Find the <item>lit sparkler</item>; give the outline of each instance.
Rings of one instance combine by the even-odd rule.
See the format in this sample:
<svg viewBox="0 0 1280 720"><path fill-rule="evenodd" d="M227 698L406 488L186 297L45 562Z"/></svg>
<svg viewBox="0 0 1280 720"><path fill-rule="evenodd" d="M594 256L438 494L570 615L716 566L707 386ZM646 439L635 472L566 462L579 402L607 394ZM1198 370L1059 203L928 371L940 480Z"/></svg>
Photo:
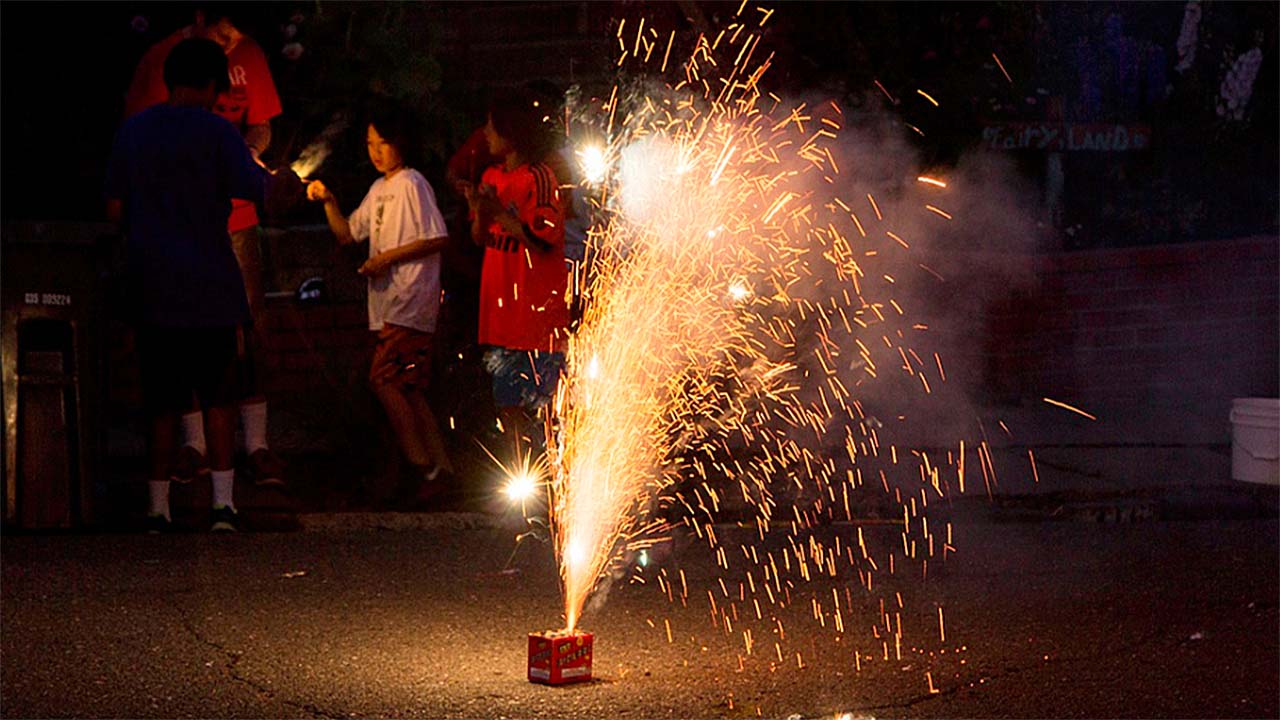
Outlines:
<svg viewBox="0 0 1280 720"><path fill-rule="evenodd" d="M290 168L297 177L304 181L309 180L331 154L332 144L341 132L345 130L348 124L343 116L339 115L334 117L317 138L303 149L298 158L290 164Z"/></svg>

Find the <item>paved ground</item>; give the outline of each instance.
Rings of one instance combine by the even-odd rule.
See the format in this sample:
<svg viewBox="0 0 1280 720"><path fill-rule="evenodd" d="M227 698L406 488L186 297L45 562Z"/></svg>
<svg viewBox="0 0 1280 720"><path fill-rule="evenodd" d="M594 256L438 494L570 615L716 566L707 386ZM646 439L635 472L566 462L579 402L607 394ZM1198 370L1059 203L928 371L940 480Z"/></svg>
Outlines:
<svg viewBox="0 0 1280 720"><path fill-rule="evenodd" d="M519 574L499 574L512 548L510 533L492 529L339 530L211 536L13 536L3 539L2 713L6 717L661 717L916 717L1280 717L1280 559L1277 521L1258 517L1122 523L1002 522L956 517L957 554L922 580L903 580L905 638L902 660L883 661L881 645L864 629L804 631L807 600L788 618L788 656L777 666L770 639L739 667L742 640L712 628L704 593L684 608L667 602L653 585L621 585L585 624L597 633L596 682L567 688L546 688L525 682L524 633L557 624L556 575L543 549L527 548L515 559ZM687 548L666 561L685 570L691 588L714 587L714 575L701 552ZM936 605L945 607L946 643L937 636ZM853 623L866 629L878 613L868 605ZM862 651L861 670L854 665L852 646Z"/></svg>

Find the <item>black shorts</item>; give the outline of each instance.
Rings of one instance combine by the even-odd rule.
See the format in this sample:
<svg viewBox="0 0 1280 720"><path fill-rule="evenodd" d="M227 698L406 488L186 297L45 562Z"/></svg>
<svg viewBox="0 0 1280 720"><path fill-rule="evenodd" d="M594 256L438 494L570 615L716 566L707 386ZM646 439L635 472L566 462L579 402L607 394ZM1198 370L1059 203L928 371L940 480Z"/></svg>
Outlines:
<svg viewBox="0 0 1280 720"><path fill-rule="evenodd" d="M239 376L240 359L244 345L242 329L237 327L199 328L168 328L146 327L138 329L136 337L144 407L150 414L181 414L191 409L193 398L198 399L201 409L236 405L242 391Z"/></svg>
<svg viewBox="0 0 1280 720"><path fill-rule="evenodd" d="M262 335L255 325L245 326L242 335L242 341L237 360L238 365L237 374L238 402L262 396L265 392L265 367L266 355L262 343Z"/></svg>

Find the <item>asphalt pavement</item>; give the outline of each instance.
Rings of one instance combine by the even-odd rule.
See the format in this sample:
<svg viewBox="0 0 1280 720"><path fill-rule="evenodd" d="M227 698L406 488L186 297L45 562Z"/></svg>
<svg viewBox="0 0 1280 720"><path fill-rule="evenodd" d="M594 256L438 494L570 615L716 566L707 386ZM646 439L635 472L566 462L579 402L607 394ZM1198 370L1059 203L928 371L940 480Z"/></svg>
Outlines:
<svg viewBox="0 0 1280 720"><path fill-rule="evenodd" d="M1280 717L1280 534L1276 518L1264 515L1170 520L1126 516L1126 522L1046 520L996 522L990 516L952 517L956 551L918 575L902 571L888 597L903 596L901 646L888 644L873 593L846 609L844 632L818 625L804 593L829 594L830 586L797 587L791 608L779 613L787 637L746 617L730 634L708 611L707 591L722 596L710 555L694 542L655 555L645 583L619 581L583 624L596 635L595 681L556 689L526 682L526 633L558 626L560 606L556 571L545 545L523 545L510 564L514 532L464 518L382 524L383 531L319 522L305 532L153 536L127 534L7 536L3 541L0 715L7 717L257 717L643 718L1132 717ZM687 606L669 600L655 579L664 567L672 579L683 569L690 591ZM896 531L868 525L867 542L893 541ZM744 653L743 628L755 632L754 653ZM855 527L830 528L852 539Z"/></svg>

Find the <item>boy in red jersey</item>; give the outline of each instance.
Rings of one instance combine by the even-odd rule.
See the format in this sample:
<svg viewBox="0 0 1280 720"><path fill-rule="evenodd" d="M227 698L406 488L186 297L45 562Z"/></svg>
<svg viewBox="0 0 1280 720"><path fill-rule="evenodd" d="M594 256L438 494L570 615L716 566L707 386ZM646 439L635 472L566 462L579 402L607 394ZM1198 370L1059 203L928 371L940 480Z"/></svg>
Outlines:
<svg viewBox="0 0 1280 720"><path fill-rule="evenodd" d="M524 433L525 409L539 410L551 400L564 362L563 349L568 327L567 274L564 255L564 219L556 175L546 164L530 160L542 156L543 114L528 93L509 94L491 107L484 133L489 152L501 161L484 171L479 188L462 184L471 211L473 240L486 247L481 280L479 323L479 343L491 346L484 360L493 377L493 390L504 431L518 455Z"/></svg>

